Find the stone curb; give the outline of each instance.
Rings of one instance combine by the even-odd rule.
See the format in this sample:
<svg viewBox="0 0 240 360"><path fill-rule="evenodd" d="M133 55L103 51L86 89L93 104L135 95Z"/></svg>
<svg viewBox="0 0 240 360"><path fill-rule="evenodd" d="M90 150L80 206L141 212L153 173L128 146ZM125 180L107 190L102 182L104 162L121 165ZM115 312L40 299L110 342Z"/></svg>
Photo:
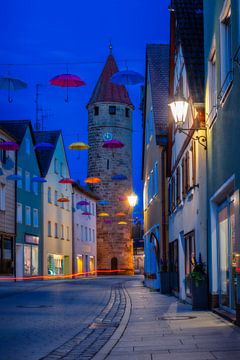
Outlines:
<svg viewBox="0 0 240 360"><path fill-rule="evenodd" d="M107 357L118 342L122 336L128 324L131 312L131 310L132 306L130 297L126 289L127 288L123 288L126 298L126 307L125 312L120 323L120 324L112 336L109 340L100 350L92 359L93 360L103 360L107 358Z"/></svg>

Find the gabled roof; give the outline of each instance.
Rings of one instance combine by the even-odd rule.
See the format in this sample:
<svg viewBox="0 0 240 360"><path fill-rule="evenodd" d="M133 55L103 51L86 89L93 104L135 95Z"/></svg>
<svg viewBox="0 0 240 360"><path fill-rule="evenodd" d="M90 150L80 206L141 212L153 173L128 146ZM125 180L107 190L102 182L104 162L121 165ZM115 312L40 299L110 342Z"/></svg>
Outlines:
<svg viewBox="0 0 240 360"><path fill-rule="evenodd" d="M114 84L110 82L112 75L119 71L115 60L112 54L110 54L107 59L106 63L96 85L93 92L89 102L87 106L94 104L98 102L112 102L124 104L131 106L133 106L125 86Z"/></svg>
<svg viewBox="0 0 240 360"><path fill-rule="evenodd" d="M73 184L73 192L76 189L78 192L82 193L87 196L97 201L98 200L100 200L100 197L98 196L93 192L80 185L76 182L74 183Z"/></svg>
<svg viewBox="0 0 240 360"><path fill-rule="evenodd" d="M0 120L0 128L4 130L14 137L15 138L17 143L20 145L25 135L27 129L29 126L31 134L33 135L33 131L31 121L29 120ZM33 141L34 142L35 141L34 136L33 137L32 135Z"/></svg>
<svg viewBox="0 0 240 360"><path fill-rule="evenodd" d="M151 91L152 101L153 114L155 127L156 135L166 135L168 131L168 106L169 84L169 45L157 44L148 44L146 51L146 61L147 71L149 71L149 79Z"/></svg>
<svg viewBox="0 0 240 360"><path fill-rule="evenodd" d="M41 169L42 176L45 177L47 173L54 153L59 137L61 134L61 130L58 130L54 131L39 131L34 133L35 135L36 141L37 143L44 142L51 143L54 147L53 149L49 150L36 150L37 156L38 157Z"/></svg>
<svg viewBox="0 0 240 360"><path fill-rule="evenodd" d="M194 103L204 103L204 64L203 21L203 0L172 0L172 5L175 15L177 27L176 30L176 46L181 44L187 75L189 90Z"/></svg>

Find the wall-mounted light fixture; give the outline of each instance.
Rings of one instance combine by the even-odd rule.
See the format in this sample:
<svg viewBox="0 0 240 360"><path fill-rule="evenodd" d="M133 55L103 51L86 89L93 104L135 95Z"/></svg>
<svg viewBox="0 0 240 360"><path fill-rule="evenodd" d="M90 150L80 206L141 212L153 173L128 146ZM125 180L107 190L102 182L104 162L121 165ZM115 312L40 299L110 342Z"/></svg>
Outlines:
<svg viewBox="0 0 240 360"><path fill-rule="evenodd" d="M182 127L185 122L189 106L190 106L189 102L183 97L178 95L178 96L173 99L169 104L172 113L176 126L177 130L182 133L189 137L203 146L206 151L207 147L207 137L203 135L199 135L193 136L193 134L191 135L187 132L185 131L197 131L202 130L206 131L206 128L192 128L188 129L186 128L182 128Z"/></svg>

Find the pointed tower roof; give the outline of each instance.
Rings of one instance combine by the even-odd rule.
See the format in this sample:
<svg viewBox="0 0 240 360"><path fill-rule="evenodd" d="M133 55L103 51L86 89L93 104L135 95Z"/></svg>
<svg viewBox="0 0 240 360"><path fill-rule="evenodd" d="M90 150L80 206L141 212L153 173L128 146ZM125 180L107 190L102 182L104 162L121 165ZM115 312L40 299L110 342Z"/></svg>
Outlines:
<svg viewBox="0 0 240 360"><path fill-rule="evenodd" d="M96 85L89 102L87 106L91 105L98 102L113 102L117 103L126 104L133 107L133 105L131 101L128 93L125 86L115 84L111 83L111 78L113 74L119 71L115 60L113 56L110 52L105 65Z"/></svg>

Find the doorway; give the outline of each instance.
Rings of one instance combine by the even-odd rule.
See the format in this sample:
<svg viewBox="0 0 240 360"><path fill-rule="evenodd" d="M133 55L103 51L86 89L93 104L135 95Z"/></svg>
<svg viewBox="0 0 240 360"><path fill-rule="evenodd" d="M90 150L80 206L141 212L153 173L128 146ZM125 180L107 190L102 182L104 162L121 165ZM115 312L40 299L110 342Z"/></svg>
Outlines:
<svg viewBox="0 0 240 360"><path fill-rule="evenodd" d="M117 270L118 268L118 261L116 257L113 257L111 260L111 270Z"/></svg>

